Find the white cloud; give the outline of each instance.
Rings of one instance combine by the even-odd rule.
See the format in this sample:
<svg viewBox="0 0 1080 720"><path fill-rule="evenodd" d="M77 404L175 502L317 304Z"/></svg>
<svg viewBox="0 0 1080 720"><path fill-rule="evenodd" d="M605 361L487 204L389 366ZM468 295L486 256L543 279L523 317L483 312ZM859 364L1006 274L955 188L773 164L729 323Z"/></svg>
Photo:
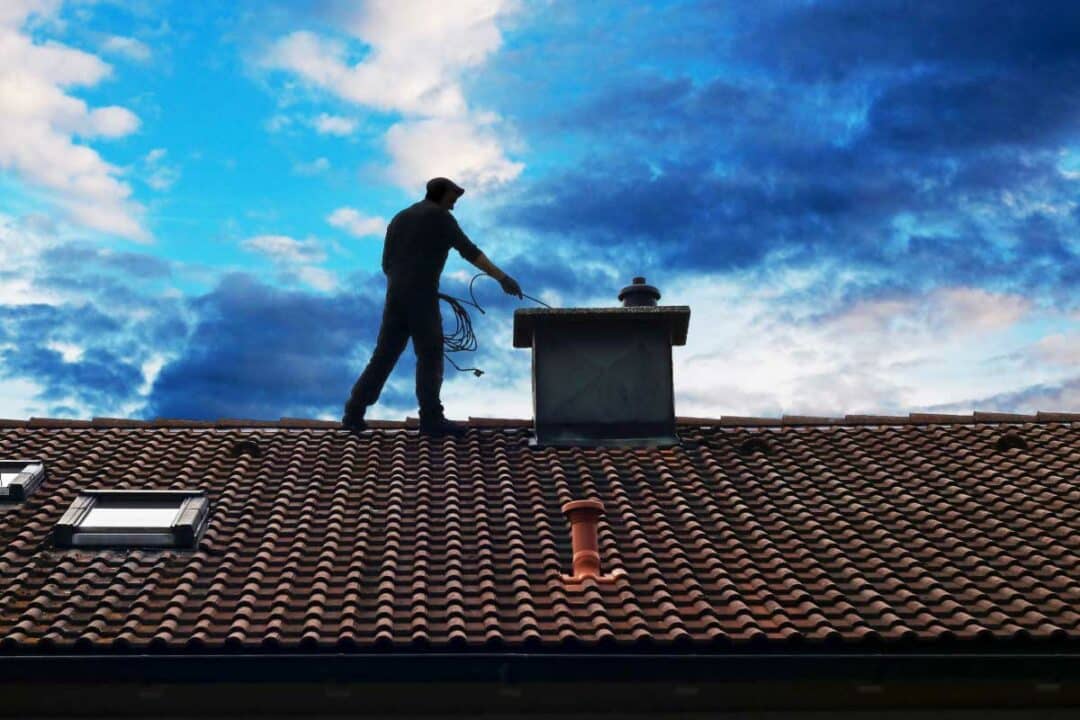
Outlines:
<svg viewBox="0 0 1080 720"><path fill-rule="evenodd" d="M446 380L442 388L441 398L449 417L463 419L469 417L528 418L533 417L532 392L527 365L517 368L516 375L519 379L512 384L493 385L488 374L478 379L470 373L459 373L446 363ZM371 417L383 419L401 419L403 414L416 414L415 406L382 409L377 403ZM465 354L454 358L457 363L486 365L482 357L474 359ZM488 372L494 373L496 368L485 366Z"/></svg>
<svg viewBox="0 0 1080 720"><path fill-rule="evenodd" d="M165 148L155 148L148 152L143 159L144 168L146 172L145 181L152 188L159 191L165 191L179 180L181 173L178 167L166 165L163 162L167 154Z"/></svg>
<svg viewBox="0 0 1080 720"><path fill-rule="evenodd" d="M337 277L330 271L316 266L326 259L326 254L319 243L313 237L302 240L283 235L261 235L246 239L241 244L246 250L263 255L271 260L281 271L281 279L288 283L298 281L320 291L329 292L337 287Z"/></svg>
<svg viewBox="0 0 1080 720"><path fill-rule="evenodd" d="M287 115L281 114L275 114L268 119L265 123L265 127L268 132L275 133L280 132L293 124L293 118Z"/></svg>
<svg viewBox="0 0 1080 720"><path fill-rule="evenodd" d="M12 171L25 181L51 191L72 220L95 230L141 241L149 238L139 219L142 208L130 199L131 187L120 179L121 169L105 161L97 151L75 141L76 136L84 139L120 137L134 132L139 126L138 118L126 108L112 106L91 109L84 101L66 93L66 88L94 86L111 72L111 67L92 54L53 42L38 44L20 28L33 11L46 15L56 11L57 2L4 2L0 15L0 169Z"/></svg>
<svg viewBox="0 0 1080 720"><path fill-rule="evenodd" d="M49 415L47 407L40 399L45 388L35 381L25 378L12 378L8 379L0 379L0 417L15 419Z"/></svg>
<svg viewBox="0 0 1080 720"><path fill-rule="evenodd" d="M931 338L945 334L960 335L1008 328L1032 310L1031 301L1019 295L999 294L976 288L953 287L939 289L926 296L907 296L902 298L862 301L831 318L828 323L831 334L838 336L876 337L879 342L895 342L902 346L917 337Z"/></svg>
<svg viewBox="0 0 1080 720"><path fill-rule="evenodd" d="M267 60L270 66L295 72L312 84L355 104L373 107L383 111L395 111L413 114L446 116L462 114L466 109L463 95L456 83L446 83L435 58L418 73L413 67L391 65L380 61L376 56L394 38L370 39L374 45L372 59L350 66L347 60L347 46L342 42L324 38L308 31L297 31L278 41ZM409 42L404 38L397 38L397 42ZM411 11L408 6L401 6L407 12Z"/></svg>
<svg viewBox="0 0 1080 720"><path fill-rule="evenodd" d="M47 16L53 14L60 5L60 0L5 0L0 6L0 26L10 25L15 26L21 25L27 18L33 15L42 15Z"/></svg>
<svg viewBox="0 0 1080 720"><path fill-rule="evenodd" d="M308 163L299 162L293 165L293 171L299 175L312 176L326 172L331 166L330 161L324 157L320 157Z"/></svg>
<svg viewBox="0 0 1080 720"><path fill-rule="evenodd" d="M1070 368L1026 361L1029 334L1039 332L1046 318L1024 297L963 287L944 288L930 293L862 301L836 309L839 296L824 295L813 305L801 299L829 273L821 269L817 277L799 278L787 272L728 278L704 276L665 288L665 302L693 307L687 346L674 351L678 414L700 416L801 414L839 416L849 413L902 412L1013 392L1029 386L1061 382ZM1043 345L1045 352L1057 353L1061 342L1048 338Z"/></svg>
<svg viewBox="0 0 1080 720"><path fill-rule="evenodd" d="M102 51L125 57L138 62L145 62L149 60L151 56L151 50L146 44L134 38L114 35L106 38L101 46Z"/></svg>
<svg viewBox="0 0 1080 720"><path fill-rule="evenodd" d="M327 218L327 222L331 225L342 229L357 237L380 236L384 233L387 223L383 217L369 217L350 207L342 207L333 211Z"/></svg>
<svg viewBox="0 0 1080 720"><path fill-rule="evenodd" d="M299 264L324 261L325 254L317 242L311 238L301 241L285 235L260 235L243 240L242 245L246 250L264 255L277 262Z"/></svg>
<svg viewBox="0 0 1080 720"><path fill-rule="evenodd" d="M511 181L521 173L525 165L507 160L498 139L483 126L471 120L443 119L430 119L420 121L399 123L391 127L386 134L386 145L394 162L389 172L391 179L401 187L415 188L428 178L439 175L452 176L462 187L484 189Z"/></svg>
<svg viewBox="0 0 1080 720"><path fill-rule="evenodd" d="M303 266L297 269L296 273L302 282L318 290L326 292L334 290L337 286L337 280L335 275L331 272L325 269L313 266Z"/></svg>
<svg viewBox="0 0 1080 720"><path fill-rule="evenodd" d="M168 356L158 353L151 355L148 359L141 364L140 370L143 377L143 382L139 390L140 396L145 396L150 393L156 380L162 369L169 360Z"/></svg>
<svg viewBox="0 0 1080 720"><path fill-rule="evenodd" d="M45 343L45 347L59 353L62 359L66 363L78 362L82 357L85 351L83 347L74 343L61 341L50 341Z"/></svg>
<svg viewBox="0 0 1080 720"><path fill-rule="evenodd" d="M163 167L155 170L147 177L146 183L155 190L162 191L166 190L172 186L180 177L180 173L176 168L168 167Z"/></svg>
<svg viewBox="0 0 1080 720"><path fill-rule="evenodd" d="M131 133L138 129L140 123L137 117L131 112L124 108L116 106L112 106L93 110L88 114L89 126L79 133L90 138L96 136L110 138L122 137Z"/></svg>
<svg viewBox="0 0 1080 720"><path fill-rule="evenodd" d="M1033 303L1027 298L1012 294L994 293L979 288L958 287L943 289L929 296L935 312L935 320L947 327L966 332L997 330L1012 326L1032 310Z"/></svg>
<svg viewBox="0 0 1080 720"><path fill-rule="evenodd" d="M320 134L328 134L342 136L346 136L352 134L356 130L358 123L355 119L341 116L335 116L322 113L313 119L313 125Z"/></svg>
<svg viewBox="0 0 1080 720"><path fill-rule="evenodd" d="M1080 368L1080 331L1072 333L1059 333L1042 338L1036 345L1036 353L1043 361L1070 368Z"/></svg>
<svg viewBox="0 0 1080 720"><path fill-rule="evenodd" d="M386 138L391 164L387 177L413 192L434 175L454 176L482 191L488 186L514 179L524 167L508 159L503 141L498 137L496 116L470 110L460 81L464 73L483 64L501 46L502 38L496 21L518 10L519 3L509 0L459 0L451 4L436 0L371 0L341 20L347 33L370 49L362 61L351 63L347 43L306 31L296 31L278 40L263 59L265 66L294 73L311 85L357 105L405 115L405 120L392 128Z"/></svg>
<svg viewBox="0 0 1080 720"><path fill-rule="evenodd" d="M43 219L29 218L20 220L0 212L0 264L7 276L0 284L0 304L6 306L32 304L57 304L61 298L53 291L43 289L34 283L34 277L40 263L39 259L40 253L56 242L52 235L56 227L35 227L48 224Z"/></svg>

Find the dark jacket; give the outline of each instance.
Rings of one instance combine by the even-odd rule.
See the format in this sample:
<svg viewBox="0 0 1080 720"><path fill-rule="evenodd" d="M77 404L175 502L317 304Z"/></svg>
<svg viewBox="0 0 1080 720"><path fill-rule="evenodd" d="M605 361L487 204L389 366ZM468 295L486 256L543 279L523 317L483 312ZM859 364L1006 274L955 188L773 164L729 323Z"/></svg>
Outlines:
<svg viewBox="0 0 1080 720"><path fill-rule="evenodd" d="M388 288L392 291L429 293L433 294L438 291L439 279L452 246L467 260L474 261L481 253L480 249L465 235L450 211L431 201L422 200L396 214L387 228L382 259L382 268L388 279Z"/></svg>

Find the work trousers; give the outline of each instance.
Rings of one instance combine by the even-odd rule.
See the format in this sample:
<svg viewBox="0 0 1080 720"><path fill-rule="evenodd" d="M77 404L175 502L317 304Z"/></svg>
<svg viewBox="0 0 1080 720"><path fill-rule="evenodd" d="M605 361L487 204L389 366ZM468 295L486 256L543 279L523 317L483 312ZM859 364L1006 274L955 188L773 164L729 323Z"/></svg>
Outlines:
<svg viewBox="0 0 1080 720"><path fill-rule="evenodd" d="M346 408L346 412L359 413L376 402L386 381L410 338L416 355L416 394L421 418L442 418L443 407L440 401L440 393L443 376L443 330L438 297L435 291L396 290L388 289L376 346L367 366L354 385Z"/></svg>

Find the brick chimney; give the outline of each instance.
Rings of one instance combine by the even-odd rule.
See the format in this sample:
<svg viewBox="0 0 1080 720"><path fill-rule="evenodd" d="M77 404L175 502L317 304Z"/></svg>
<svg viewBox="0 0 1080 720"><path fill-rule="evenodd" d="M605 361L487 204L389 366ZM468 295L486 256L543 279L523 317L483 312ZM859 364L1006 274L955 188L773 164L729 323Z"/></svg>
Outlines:
<svg viewBox="0 0 1080 720"><path fill-rule="evenodd" d="M618 294L623 307L599 308L531 308L514 311L514 347L532 349L532 375L535 437L534 446L665 446L677 444L672 373L672 346L685 344L691 308L684 306L657 306L661 293L639 276Z"/></svg>

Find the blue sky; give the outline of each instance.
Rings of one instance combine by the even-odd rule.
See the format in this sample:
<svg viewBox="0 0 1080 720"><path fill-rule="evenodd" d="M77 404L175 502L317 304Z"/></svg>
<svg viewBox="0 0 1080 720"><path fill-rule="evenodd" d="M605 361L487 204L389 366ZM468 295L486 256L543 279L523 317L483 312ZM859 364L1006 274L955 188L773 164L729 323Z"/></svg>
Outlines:
<svg viewBox="0 0 1080 720"><path fill-rule="evenodd" d="M688 346L675 350L676 412L685 416L747 415L1070 410L1080 409L1080 9L1075 2L768 1L739 3L674 0L648 3L490 0L363 2L143 2L6 0L0 9L0 416L336 417L374 342L384 284L378 265L385 223L420 195L428 177L447 174L468 189L454 212L469 236L530 293L559 306L611 306L620 287L640 273L663 290L663 302L693 307ZM482 379L448 370L443 396L450 416L531 416L528 352L510 347L513 300L480 280L479 353L462 359L487 370ZM415 415L412 354L407 350L371 417ZM461 295L472 267L452 256L442 286Z"/></svg>

